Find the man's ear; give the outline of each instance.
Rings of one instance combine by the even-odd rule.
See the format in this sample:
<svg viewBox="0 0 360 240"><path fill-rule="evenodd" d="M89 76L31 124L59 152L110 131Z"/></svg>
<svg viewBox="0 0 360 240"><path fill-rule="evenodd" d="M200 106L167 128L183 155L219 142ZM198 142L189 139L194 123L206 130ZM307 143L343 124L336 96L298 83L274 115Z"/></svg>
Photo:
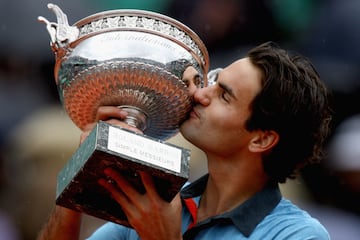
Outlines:
<svg viewBox="0 0 360 240"><path fill-rule="evenodd" d="M266 152L270 150L278 143L279 139L279 135L277 132L270 130L264 131L258 130L260 131L253 132L255 133L253 138L252 139L249 144L249 150L252 152Z"/></svg>

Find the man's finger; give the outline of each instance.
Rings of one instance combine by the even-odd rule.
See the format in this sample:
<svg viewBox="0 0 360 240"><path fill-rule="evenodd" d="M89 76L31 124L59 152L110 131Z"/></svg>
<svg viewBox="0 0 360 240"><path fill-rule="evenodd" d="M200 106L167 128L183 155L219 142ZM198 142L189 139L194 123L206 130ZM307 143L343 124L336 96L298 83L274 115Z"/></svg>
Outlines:
<svg viewBox="0 0 360 240"><path fill-rule="evenodd" d="M124 110L122 110L122 109L115 106L100 106L97 112L96 118L96 122L100 120L106 120L115 118L119 119L123 119L129 114Z"/></svg>
<svg viewBox="0 0 360 240"><path fill-rule="evenodd" d="M141 194L125 179L124 179L122 175L120 174L115 170L111 168L107 168L103 171L106 175L108 177L114 181L116 181L115 182L117 186L128 199L132 202L136 202L137 196Z"/></svg>
<svg viewBox="0 0 360 240"><path fill-rule="evenodd" d="M153 177L149 174L143 171L139 171L139 173L141 177L141 179L147 194L151 199L157 199L159 196L154 184Z"/></svg>

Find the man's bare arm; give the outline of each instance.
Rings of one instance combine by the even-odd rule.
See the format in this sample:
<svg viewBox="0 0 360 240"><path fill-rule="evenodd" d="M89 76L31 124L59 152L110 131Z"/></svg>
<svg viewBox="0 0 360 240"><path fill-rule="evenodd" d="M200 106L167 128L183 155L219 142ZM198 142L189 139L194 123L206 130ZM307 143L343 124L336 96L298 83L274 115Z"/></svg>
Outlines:
<svg viewBox="0 0 360 240"><path fill-rule="evenodd" d="M59 206L55 206L55 207L49 218L47 222L42 229L39 234L37 240L78 240L80 235L81 221L82 217L81 213Z"/></svg>

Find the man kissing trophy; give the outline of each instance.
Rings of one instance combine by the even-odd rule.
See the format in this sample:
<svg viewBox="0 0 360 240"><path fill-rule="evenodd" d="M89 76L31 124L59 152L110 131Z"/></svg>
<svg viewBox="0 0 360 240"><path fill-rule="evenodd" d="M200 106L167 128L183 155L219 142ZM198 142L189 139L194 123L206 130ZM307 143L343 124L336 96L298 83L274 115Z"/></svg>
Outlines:
<svg viewBox="0 0 360 240"><path fill-rule="evenodd" d="M56 14L57 24L39 16L39 21L44 22L51 38L51 48L55 55L54 74L61 102L70 118L83 131L85 126L96 121L96 111L101 106L117 106L127 112L126 123L141 130L144 134L137 133L99 121L90 134L59 173L57 187L56 204L100 218L128 226L126 217L121 208L96 181L104 175L103 170L108 167L117 168L139 192L144 190L137 171L147 171L152 175L158 194L168 202L174 197L189 177L189 165L190 151L164 141L177 134L179 126L186 118L192 107L192 100L182 76L187 67L194 67L200 76L199 88L207 85L206 75L209 67L209 58L207 50L200 38L189 28L176 20L158 13L141 10L114 10L102 12L89 16L69 26L67 17L57 5L48 4L48 8Z"/></svg>

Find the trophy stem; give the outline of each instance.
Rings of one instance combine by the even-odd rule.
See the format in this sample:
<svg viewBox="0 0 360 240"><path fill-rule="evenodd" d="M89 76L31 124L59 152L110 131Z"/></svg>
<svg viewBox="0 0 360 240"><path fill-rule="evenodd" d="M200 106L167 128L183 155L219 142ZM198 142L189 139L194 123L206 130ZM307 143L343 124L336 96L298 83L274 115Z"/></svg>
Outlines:
<svg viewBox="0 0 360 240"><path fill-rule="evenodd" d="M139 108L133 106L125 105L120 105L122 106L117 106L128 113L127 117L122 121L126 122L129 125L135 127L140 130L143 131L147 128L147 115L144 111Z"/></svg>

